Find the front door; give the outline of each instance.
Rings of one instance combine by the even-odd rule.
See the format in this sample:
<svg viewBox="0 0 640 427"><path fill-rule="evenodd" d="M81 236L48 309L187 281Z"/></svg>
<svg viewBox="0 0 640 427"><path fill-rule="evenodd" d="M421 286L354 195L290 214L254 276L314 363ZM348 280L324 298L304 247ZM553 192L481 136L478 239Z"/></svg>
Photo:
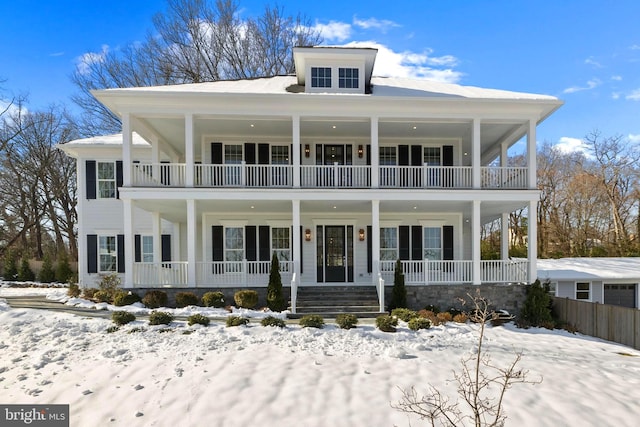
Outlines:
<svg viewBox="0 0 640 427"><path fill-rule="evenodd" d="M317 248L318 253L317 276L318 282L337 283L353 282L353 226L335 225L317 226L318 245Z"/></svg>

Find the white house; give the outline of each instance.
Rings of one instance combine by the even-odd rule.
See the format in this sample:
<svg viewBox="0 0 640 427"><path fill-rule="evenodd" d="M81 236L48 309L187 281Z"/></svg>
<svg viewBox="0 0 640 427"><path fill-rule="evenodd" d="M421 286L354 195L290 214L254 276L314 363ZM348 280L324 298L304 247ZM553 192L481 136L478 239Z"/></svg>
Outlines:
<svg viewBox="0 0 640 427"><path fill-rule="evenodd" d="M528 260L514 260L508 258L508 241L502 242L502 260L483 261L480 255L480 226L524 207L536 213L536 126L563 104L556 97L472 87L416 79L372 77L377 50L364 48L300 47L294 50L296 75L168 86L97 90L92 94L122 120L122 134L72 141L60 147L78 161L79 279L82 286L94 286L103 273L120 272L125 287L211 287L266 286L271 254L279 256L283 282L292 286L292 300L298 287L333 284L373 286L392 283L395 259L402 259L407 285L509 283L532 282L536 277L536 222L530 220ZM512 166L506 151L523 138L526 144L526 166ZM508 222L503 220L505 237Z"/></svg>

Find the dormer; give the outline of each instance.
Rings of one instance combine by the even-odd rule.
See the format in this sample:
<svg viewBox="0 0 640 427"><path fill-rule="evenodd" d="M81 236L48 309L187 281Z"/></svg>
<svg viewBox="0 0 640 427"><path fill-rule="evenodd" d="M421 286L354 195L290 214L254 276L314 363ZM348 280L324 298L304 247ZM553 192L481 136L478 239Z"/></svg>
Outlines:
<svg viewBox="0 0 640 427"><path fill-rule="evenodd" d="M295 47L293 53L298 85L304 88L305 93L347 93L360 94L369 93L370 83L377 50L373 48L322 47Z"/></svg>

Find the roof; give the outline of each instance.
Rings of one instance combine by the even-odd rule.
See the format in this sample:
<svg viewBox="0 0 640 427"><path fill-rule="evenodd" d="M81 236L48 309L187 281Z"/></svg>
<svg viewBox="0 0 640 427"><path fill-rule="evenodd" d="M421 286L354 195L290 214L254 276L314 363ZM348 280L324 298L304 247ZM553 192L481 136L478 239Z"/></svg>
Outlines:
<svg viewBox="0 0 640 427"><path fill-rule="evenodd" d="M123 142L123 138L122 133L107 135L74 140L62 145L71 147L72 146L96 145L111 146L109 145L117 146L121 146ZM135 146L150 146L149 142L144 139L138 133L134 132L132 134L132 144Z"/></svg>
<svg viewBox="0 0 640 427"><path fill-rule="evenodd" d="M376 56L378 51L376 48L364 48L329 46L311 46L307 47L294 47L293 54L298 84L304 86L306 77L305 75L307 67L305 65L308 60L315 60L319 59L326 60L349 60L359 62L364 65L365 81L365 85L369 85L371 79Z"/></svg>
<svg viewBox="0 0 640 427"><path fill-rule="evenodd" d="M551 259L537 259L537 265L538 277L542 280L551 280L555 281L562 280L631 280L640 281L640 258L636 257L625 257L619 258L614 257L610 258L573 258Z"/></svg>

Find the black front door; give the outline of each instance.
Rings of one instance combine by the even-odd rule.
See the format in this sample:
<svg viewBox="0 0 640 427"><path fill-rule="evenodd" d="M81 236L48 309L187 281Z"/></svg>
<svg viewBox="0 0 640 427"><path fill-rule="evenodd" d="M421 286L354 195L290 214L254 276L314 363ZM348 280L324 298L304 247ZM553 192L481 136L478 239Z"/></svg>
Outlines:
<svg viewBox="0 0 640 427"><path fill-rule="evenodd" d="M325 226L325 240L324 244L325 248L325 282L345 282L346 276L346 256L345 245L346 241L345 236L345 226Z"/></svg>

